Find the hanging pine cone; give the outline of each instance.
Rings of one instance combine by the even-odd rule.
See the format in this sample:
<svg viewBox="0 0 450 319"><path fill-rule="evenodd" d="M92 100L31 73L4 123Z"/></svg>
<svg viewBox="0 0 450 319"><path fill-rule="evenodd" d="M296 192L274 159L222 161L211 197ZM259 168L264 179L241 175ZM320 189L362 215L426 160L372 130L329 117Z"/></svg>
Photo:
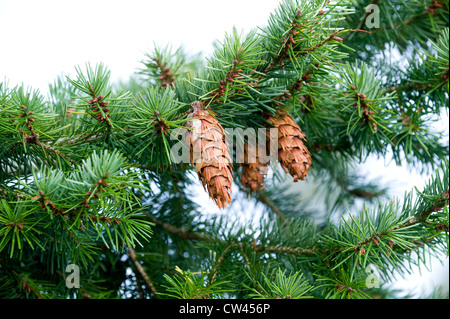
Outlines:
<svg viewBox="0 0 450 319"><path fill-rule="evenodd" d="M225 139L225 132L223 128L216 118L205 110L200 102L191 102L192 111L187 118L192 120L185 123L189 129L187 133L186 140L190 148L190 156L191 164L195 166L197 172L204 189L208 191L209 195L215 202L219 208L223 208L228 207L231 202L231 188L233 180L231 158L228 151L228 146Z"/></svg>
<svg viewBox="0 0 450 319"><path fill-rule="evenodd" d="M259 159L258 152L258 144L250 144L247 142L245 142L244 147L244 163L240 165L243 167L242 171L241 182L244 187L250 189L251 192L255 192L259 190L265 190L264 182L264 178L267 173L268 169L268 163L261 163Z"/></svg>
<svg viewBox="0 0 450 319"><path fill-rule="evenodd" d="M308 173L311 162L311 157L310 153L304 144L305 139L305 135L297 124L293 119L290 114L283 110L278 109L274 116L268 117L268 122L278 129L278 159L284 171L294 177L294 182L299 181L297 179L304 180Z"/></svg>

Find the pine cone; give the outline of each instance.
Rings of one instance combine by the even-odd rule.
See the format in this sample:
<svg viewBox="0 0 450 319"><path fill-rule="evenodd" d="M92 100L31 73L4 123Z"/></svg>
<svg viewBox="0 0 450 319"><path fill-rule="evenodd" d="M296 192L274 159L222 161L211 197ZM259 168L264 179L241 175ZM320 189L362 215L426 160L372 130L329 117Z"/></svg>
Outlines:
<svg viewBox="0 0 450 319"><path fill-rule="evenodd" d="M228 146L225 139L225 132L222 126L213 115L204 110L200 102L191 103L193 111L186 118L194 120L186 122L186 125L189 129L187 133L187 142L190 147L191 164L195 166L197 172L204 189L208 191L209 195L215 202L219 208L223 208L228 207L231 202L231 188L233 180L231 158L228 151Z"/></svg>
<svg viewBox="0 0 450 319"><path fill-rule="evenodd" d="M297 124L293 119L290 114L283 110L278 109L275 115L268 118L268 122L278 129L278 159L284 171L294 177L294 182L299 181L297 179L304 180L308 173L311 162L311 157L310 153L302 141L306 141L305 135Z"/></svg>
<svg viewBox="0 0 450 319"><path fill-rule="evenodd" d="M264 178L267 173L268 169L268 163L261 163L258 156L258 145L252 145L246 142L244 145L244 163L240 165L243 167L241 179L241 182L244 187L249 188L251 192L255 192L259 190L265 190L264 182Z"/></svg>

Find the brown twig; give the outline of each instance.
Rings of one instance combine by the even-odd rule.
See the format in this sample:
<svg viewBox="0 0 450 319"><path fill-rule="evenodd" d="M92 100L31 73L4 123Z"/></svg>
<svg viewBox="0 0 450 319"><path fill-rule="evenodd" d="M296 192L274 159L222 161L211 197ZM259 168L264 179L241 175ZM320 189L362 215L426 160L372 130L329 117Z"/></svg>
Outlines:
<svg viewBox="0 0 450 319"><path fill-rule="evenodd" d="M191 232L190 232L183 228L179 228L173 225L164 222L157 219L153 217L147 216L147 219L156 225L164 229L170 233L179 237L182 239L187 240L193 240L213 242L218 241L218 239L201 233Z"/></svg>
<svg viewBox="0 0 450 319"><path fill-rule="evenodd" d="M170 224L160 221L155 218L148 218L148 220L154 223L158 226L162 227L170 233L178 236L183 239L190 240L195 240L211 242L223 243L223 241L219 239L199 233L189 232L182 228L179 228ZM295 255L310 255L316 253L316 250L313 248L297 248L281 246L259 246L254 243L250 244L255 252L262 253L268 252L266 253L274 252L290 254ZM238 248L238 247L242 248L245 246L244 243L238 242L233 243L229 244L219 258L221 263L225 255L230 249Z"/></svg>
<svg viewBox="0 0 450 319"><path fill-rule="evenodd" d="M136 253L135 252L131 246L128 246L129 256L130 257L139 273L153 294L157 297L157 291L149 277L140 263L137 259L136 257Z"/></svg>
<svg viewBox="0 0 450 319"><path fill-rule="evenodd" d="M280 219L285 225L289 224L289 222L282 211L280 209L273 201L260 190L257 190L257 197L259 201L269 207Z"/></svg>
<svg viewBox="0 0 450 319"><path fill-rule="evenodd" d="M212 274L213 274L210 280L210 284L212 284L214 281L217 275L218 270L225 257L229 250L234 248L239 247L243 244L240 243L232 243L226 247L222 252L214 266L212 270Z"/></svg>

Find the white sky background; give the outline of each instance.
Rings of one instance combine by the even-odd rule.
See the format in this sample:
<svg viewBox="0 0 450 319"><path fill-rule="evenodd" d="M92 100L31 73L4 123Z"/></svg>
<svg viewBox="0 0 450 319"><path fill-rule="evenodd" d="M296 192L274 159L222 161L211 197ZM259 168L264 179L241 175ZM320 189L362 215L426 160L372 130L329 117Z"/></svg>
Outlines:
<svg viewBox="0 0 450 319"><path fill-rule="evenodd" d="M58 0L0 0L0 81L8 80L10 88L20 83L38 90L46 97L49 85L61 74L74 74L75 65L84 66L87 61L93 65L102 61L111 71L111 81L126 80L141 67L139 61L143 59L145 52L151 52L155 44L162 47L169 43L175 48L181 45L190 53L203 52L206 56L212 52L214 40L223 40L225 32L230 32L234 25L239 30L248 31L253 28L265 25L270 13L279 4L279 0L176 0L154 1L130 0L125 1L87 0L72 1ZM371 172L380 176L389 176L399 184L394 195L401 196L414 185L421 189L427 179L404 168L399 168L392 165L384 166L385 162L373 160L377 168ZM432 284L439 283L446 272L448 281L448 259L443 268L437 263L433 263L433 274L424 271L422 279L416 275L398 282L398 287L410 289L418 287L417 294L423 286L430 293ZM207 203L209 199L205 193L201 197L201 202ZM207 206L206 211L215 212L214 206Z"/></svg>
<svg viewBox="0 0 450 319"><path fill-rule="evenodd" d="M208 54L212 52L214 39L222 40L225 33L231 31L234 24L239 29L249 30L266 22L270 12L279 4L277 0L228 0L224 1L208 0L179 0L151 1L129 0L125 1L85 0L74 1L54 0L25 1L21 0L0 0L0 33L2 44L0 48L0 79L8 78L11 85L23 82L46 93L48 84L63 72L67 74L73 74L75 65L84 66L85 62L97 63L102 62L110 69L113 81L121 78L125 80L140 67L139 61L144 58L144 52L151 51L154 43L162 47L169 43L175 48L182 44L188 52Z"/></svg>

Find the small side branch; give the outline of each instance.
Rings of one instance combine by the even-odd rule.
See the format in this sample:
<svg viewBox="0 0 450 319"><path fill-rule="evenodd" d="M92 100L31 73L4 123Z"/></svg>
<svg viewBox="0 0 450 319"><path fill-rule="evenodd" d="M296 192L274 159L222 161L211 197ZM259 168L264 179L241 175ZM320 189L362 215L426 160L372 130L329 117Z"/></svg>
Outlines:
<svg viewBox="0 0 450 319"><path fill-rule="evenodd" d="M136 256L135 252L131 246L128 247L129 255L130 259L132 260L135 266L139 273L142 277L145 282L150 289L152 293L156 295L157 292L152 282L142 266L137 259Z"/></svg>
<svg viewBox="0 0 450 319"><path fill-rule="evenodd" d="M217 239L201 233L191 232L190 232L185 229L176 227L176 226L169 224L152 217L148 217L146 218L157 226L161 227L170 233L179 237L182 239L189 240L193 240L206 241L213 242L217 241Z"/></svg>
<svg viewBox="0 0 450 319"><path fill-rule="evenodd" d="M280 209L273 201L260 190L257 191L258 196L258 200L262 203L269 207L280 219L285 225L289 224L289 222L282 211Z"/></svg>
<svg viewBox="0 0 450 319"><path fill-rule="evenodd" d="M43 299L43 298L39 292L24 278L14 269L10 267L7 263L0 259L0 264L15 276L20 283L21 287L24 291L28 291L29 293L33 293L37 298L38 299Z"/></svg>

